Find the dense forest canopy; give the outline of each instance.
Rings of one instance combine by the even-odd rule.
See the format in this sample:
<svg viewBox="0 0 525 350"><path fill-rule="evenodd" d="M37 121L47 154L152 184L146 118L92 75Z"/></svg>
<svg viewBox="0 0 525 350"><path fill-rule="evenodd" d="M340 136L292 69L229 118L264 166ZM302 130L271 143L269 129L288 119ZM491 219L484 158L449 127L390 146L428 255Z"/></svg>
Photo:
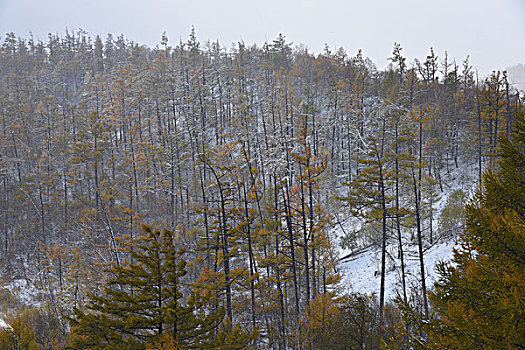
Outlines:
<svg viewBox="0 0 525 350"><path fill-rule="evenodd" d="M436 198L443 190L446 175L461 167L482 182L482 170L496 167L498 135L509 137L518 116L523 112L522 97L510 87L505 72L494 72L487 78L477 77L467 58L461 62L434 54L408 63L399 44L394 44L390 68L381 72L360 52L351 57L342 49L314 54L288 43L283 35L259 47L239 43L227 48L216 42L199 43L192 29L187 42L172 43L164 34L158 47L149 48L119 37L93 38L83 31L49 36L46 42L7 34L0 49L0 271L7 284L13 280L28 279L41 291L39 311L17 311L20 327L38 329L32 341L44 348L68 340L68 316L102 311L117 317L92 299L124 296L113 288L137 290L136 282L119 280L123 271L140 265L136 250L147 250L142 224L171 231L171 248L157 251L159 264L184 247L184 272L175 278L179 284L169 307L190 307L207 322L202 313L224 318L210 334L216 347L233 348L232 337L271 348L337 348L331 341L349 341L329 334L339 323L348 331L368 324L368 333L348 346L375 347L393 323L394 313L384 311L384 278L378 287L379 303L365 296L345 296L339 284L338 243L330 233L337 215L360 218L361 226L342 239L345 245L356 249L369 243L382 247L382 275L388 246L396 246L402 268L405 242L414 243L422 268L417 292L410 291L403 271L401 295L406 302L416 293L421 313L429 314L425 283L424 248L445 237L455 237L463 228L455 224L461 214L451 214L444 225L433 223ZM168 326L153 328L160 336L152 340L176 346L177 322L166 316ZM135 332L132 319L113 332ZM363 320L348 320L359 308ZM173 340L161 335L170 327ZM22 309L12 304L6 314ZM135 346L145 346L140 335Z"/></svg>

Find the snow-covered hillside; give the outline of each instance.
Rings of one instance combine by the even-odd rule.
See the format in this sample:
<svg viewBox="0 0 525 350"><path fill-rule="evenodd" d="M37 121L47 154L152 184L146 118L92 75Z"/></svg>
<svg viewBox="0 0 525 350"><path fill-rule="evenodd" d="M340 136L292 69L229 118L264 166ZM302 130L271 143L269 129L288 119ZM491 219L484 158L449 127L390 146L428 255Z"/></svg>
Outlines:
<svg viewBox="0 0 525 350"><path fill-rule="evenodd" d="M341 261L340 266L343 276L343 285L348 292L356 292L368 294L379 294L380 280L381 253L380 249L369 247L348 258ZM428 249L425 253L425 268L427 276L427 286L431 287L437 277L435 267L440 260L449 261L453 256L453 249L458 246L452 240L439 242ZM397 292L401 293L401 270L399 261L396 256L392 256L392 250L398 249L390 244L387 264L385 286L385 296L387 300L396 298ZM420 274L419 260L416 254L411 253L405 256L405 272L409 281L407 285L409 295L419 278Z"/></svg>
<svg viewBox="0 0 525 350"><path fill-rule="evenodd" d="M434 233L437 238L431 246L427 240L424 246L424 258L426 281L427 288L432 289L434 282L438 277L436 270L436 264L440 261L449 262L453 257L453 250L459 248L456 235L441 235L438 226L439 218L451 193L456 190L462 190L469 198L476 187L476 172L472 167L465 166L454 170L444 176L443 190L440 194L440 198L434 205L434 218L433 223ZM351 251L338 246L340 256L339 271L342 276L342 287L346 292L353 293L375 294L379 295L381 271L381 250L379 245L369 245ZM401 264L398 255L398 240L392 237L388 240L387 247L386 276L385 283L385 300L393 300L397 295L402 293ZM404 236L403 241L407 294L408 298L420 290L420 268L417 243ZM340 243L342 238L346 233L358 231L362 223L356 218L349 218L334 228L331 234L335 241Z"/></svg>

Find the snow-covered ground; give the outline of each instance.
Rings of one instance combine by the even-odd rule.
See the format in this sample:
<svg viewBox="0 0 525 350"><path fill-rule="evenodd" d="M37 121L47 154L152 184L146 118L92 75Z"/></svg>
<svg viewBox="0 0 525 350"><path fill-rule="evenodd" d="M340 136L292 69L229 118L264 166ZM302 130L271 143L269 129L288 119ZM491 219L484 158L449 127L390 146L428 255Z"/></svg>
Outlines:
<svg viewBox="0 0 525 350"><path fill-rule="evenodd" d="M0 329L11 329L11 326L4 321L4 320L0 318Z"/></svg>
<svg viewBox="0 0 525 350"><path fill-rule="evenodd" d="M346 233L359 231L361 224L360 220L355 218L347 218L334 228L331 234L338 246L340 260L339 269L342 276L342 286L346 292L354 292L379 295L381 270L381 248L374 244L364 248L353 250L345 249L340 246L341 239ZM438 225L438 219L449 195L455 190L460 189L464 191L469 198L476 188L476 172L474 167L461 167L443 175L443 192L439 192L440 198L433 206L434 210L433 221L434 235L439 238ZM426 282L427 289L433 289L433 283L438 277L436 270L436 264L440 261L449 262L453 257L453 250L459 248L456 237L441 238L431 246L425 245L424 250L424 258ZM387 251L385 289L386 300L391 300L402 293L401 270L400 260L398 256L398 240L392 237L388 240ZM403 243L407 294L409 298L416 290L419 294L421 276L418 249L416 244L404 236ZM365 243L361 240L358 245L362 246Z"/></svg>
<svg viewBox="0 0 525 350"><path fill-rule="evenodd" d="M5 327L3 322L6 320L1 318L12 313L11 312L19 309L21 305L29 306L30 307L42 305L43 295L44 291L36 286L34 283L27 279L15 279L8 281L3 281L0 284L0 298L3 303L0 315L0 329Z"/></svg>
<svg viewBox="0 0 525 350"><path fill-rule="evenodd" d="M28 305L38 305L41 303L42 295L42 291L37 288L33 283L25 279L16 279L2 287L6 288L14 294L19 302Z"/></svg>
<svg viewBox="0 0 525 350"><path fill-rule="evenodd" d="M344 288L349 292L356 292L368 294L376 293L379 296L380 282L381 260L381 253L380 249L372 248L368 248L349 258L342 261L339 266L343 276L342 283ZM453 256L453 248L456 247L453 240L441 242L432 246L425 252L424 257L427 287L431 288L437 277L435 267L440 260L447 261L451 260ZM401 272L400 261L396 255L392 257L391 249L397 252L397 248L391 243L387 260L385 284L385 297L387 300L396 298L397 292L402 293L401 280ZM419 288L420 270L419 259L414 248L410 253L405 255L405 273L407 277L407 293L411 295L411 290L415 285Z"/></svg>

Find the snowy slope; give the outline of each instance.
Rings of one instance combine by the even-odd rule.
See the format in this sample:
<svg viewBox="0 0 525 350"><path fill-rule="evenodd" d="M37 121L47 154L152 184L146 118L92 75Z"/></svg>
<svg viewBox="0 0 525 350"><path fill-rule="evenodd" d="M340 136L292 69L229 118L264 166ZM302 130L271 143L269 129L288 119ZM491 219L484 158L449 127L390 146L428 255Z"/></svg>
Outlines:
<svg viewBox="0 0 525 350"><path fill-rule="evenodd" d="M354 292L379 295L380 285L381 259L381 250L378 245L372 246L352 251L338 247L340 256L339 271L342 276L342 286L346 292ZM465 166L453 170L448 174L443 175L443 191L438 202L434 204L434 230L437 229L438 219L445 205L447 198L454 190L461 189L470 197L476 188L476 172L474 168ZM424 247L424 257L426 284L428 289L433 289L433 283L437 279L436 264L440 261L450 261L453 256L453 250L459 248L455 237L450 237L446 240L442 239L430 247ZM398 293L402 294L401 271L397 240L393 238L388 240L387 251L386 274L385 286L386 300L393 300ZM407 277L406 286L409 298L416 290L419 294L421 276L417 244L404 237L403 246L405 261L405 273ZM362 223L357 218L348 218L335 227L331 233L335 243L341 242L341 238L345 233L358 231ZM436 236L440 235L435 231Z"/></svg>
<svg viewBox="0 0 525 350"><path fill-rule="evenodd" d="M368 294L376 293L379 296L381 263L381 253L380 249L369 248L356 255L342 261L339 266L343 276L342 286L349 292L356 292ZM453 256L453 250L456 246L453 241L437 243L426 251L424 257L427 285L430 289L437 277L435 270L435 266L440 260L449 261ZM401 270L397 256L392 257L391 252L389 252L387 262L385 286L385 296L387 300L395 298L397 292L401 293ZM410 253L405 258L406 265L405 272L407 276L407 293L410 294L413 287L419 285L420 273L419 259L416 254ZM398 250L390 244L389 251L394 250Z"/></svg>

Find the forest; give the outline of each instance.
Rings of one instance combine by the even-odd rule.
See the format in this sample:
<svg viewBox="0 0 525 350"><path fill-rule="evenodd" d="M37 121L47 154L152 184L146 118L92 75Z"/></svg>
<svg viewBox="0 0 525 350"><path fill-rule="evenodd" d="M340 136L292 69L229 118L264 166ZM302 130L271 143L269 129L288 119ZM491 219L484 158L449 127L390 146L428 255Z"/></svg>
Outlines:
<svg viewBox="0 0 525 350"><path fill-rule="evenodd" d="M172 43L165 34L153 49L118 36L94 37L83 31L49 35L46 42L6 33L0 51L0 314L7 324L0 328L1 349L243 349L421 349L523 349L525 345L525 215L525 139L523 96L509 84L506 72L495 71L487 77L479 77L467 57L458 62L445 54L439 58L430 47L428 56L408 63L400 44L394 44L389 68L380 70L360 51L352 57L342 48L315 53L280 36L260 47L240 42L227 47L217 42L199 42L193 28L187 40ZM341 283L340 246L354 251L369 245L381 251L381 281L376 294L349 293ZM462 248L455 252L453 264L438 264L440 278L434 286L426 283L425 251L440 240L459 240ZM455 193L456 203L438 212L436 204L452 172L471 173L475 193ZM386 259L394 259L402 272L396 300L385 299ZM356 227L339 241L333 234L340 217L355 219ZM405 275L406 249L413 249L420 265L419 276Z"/></svg>

